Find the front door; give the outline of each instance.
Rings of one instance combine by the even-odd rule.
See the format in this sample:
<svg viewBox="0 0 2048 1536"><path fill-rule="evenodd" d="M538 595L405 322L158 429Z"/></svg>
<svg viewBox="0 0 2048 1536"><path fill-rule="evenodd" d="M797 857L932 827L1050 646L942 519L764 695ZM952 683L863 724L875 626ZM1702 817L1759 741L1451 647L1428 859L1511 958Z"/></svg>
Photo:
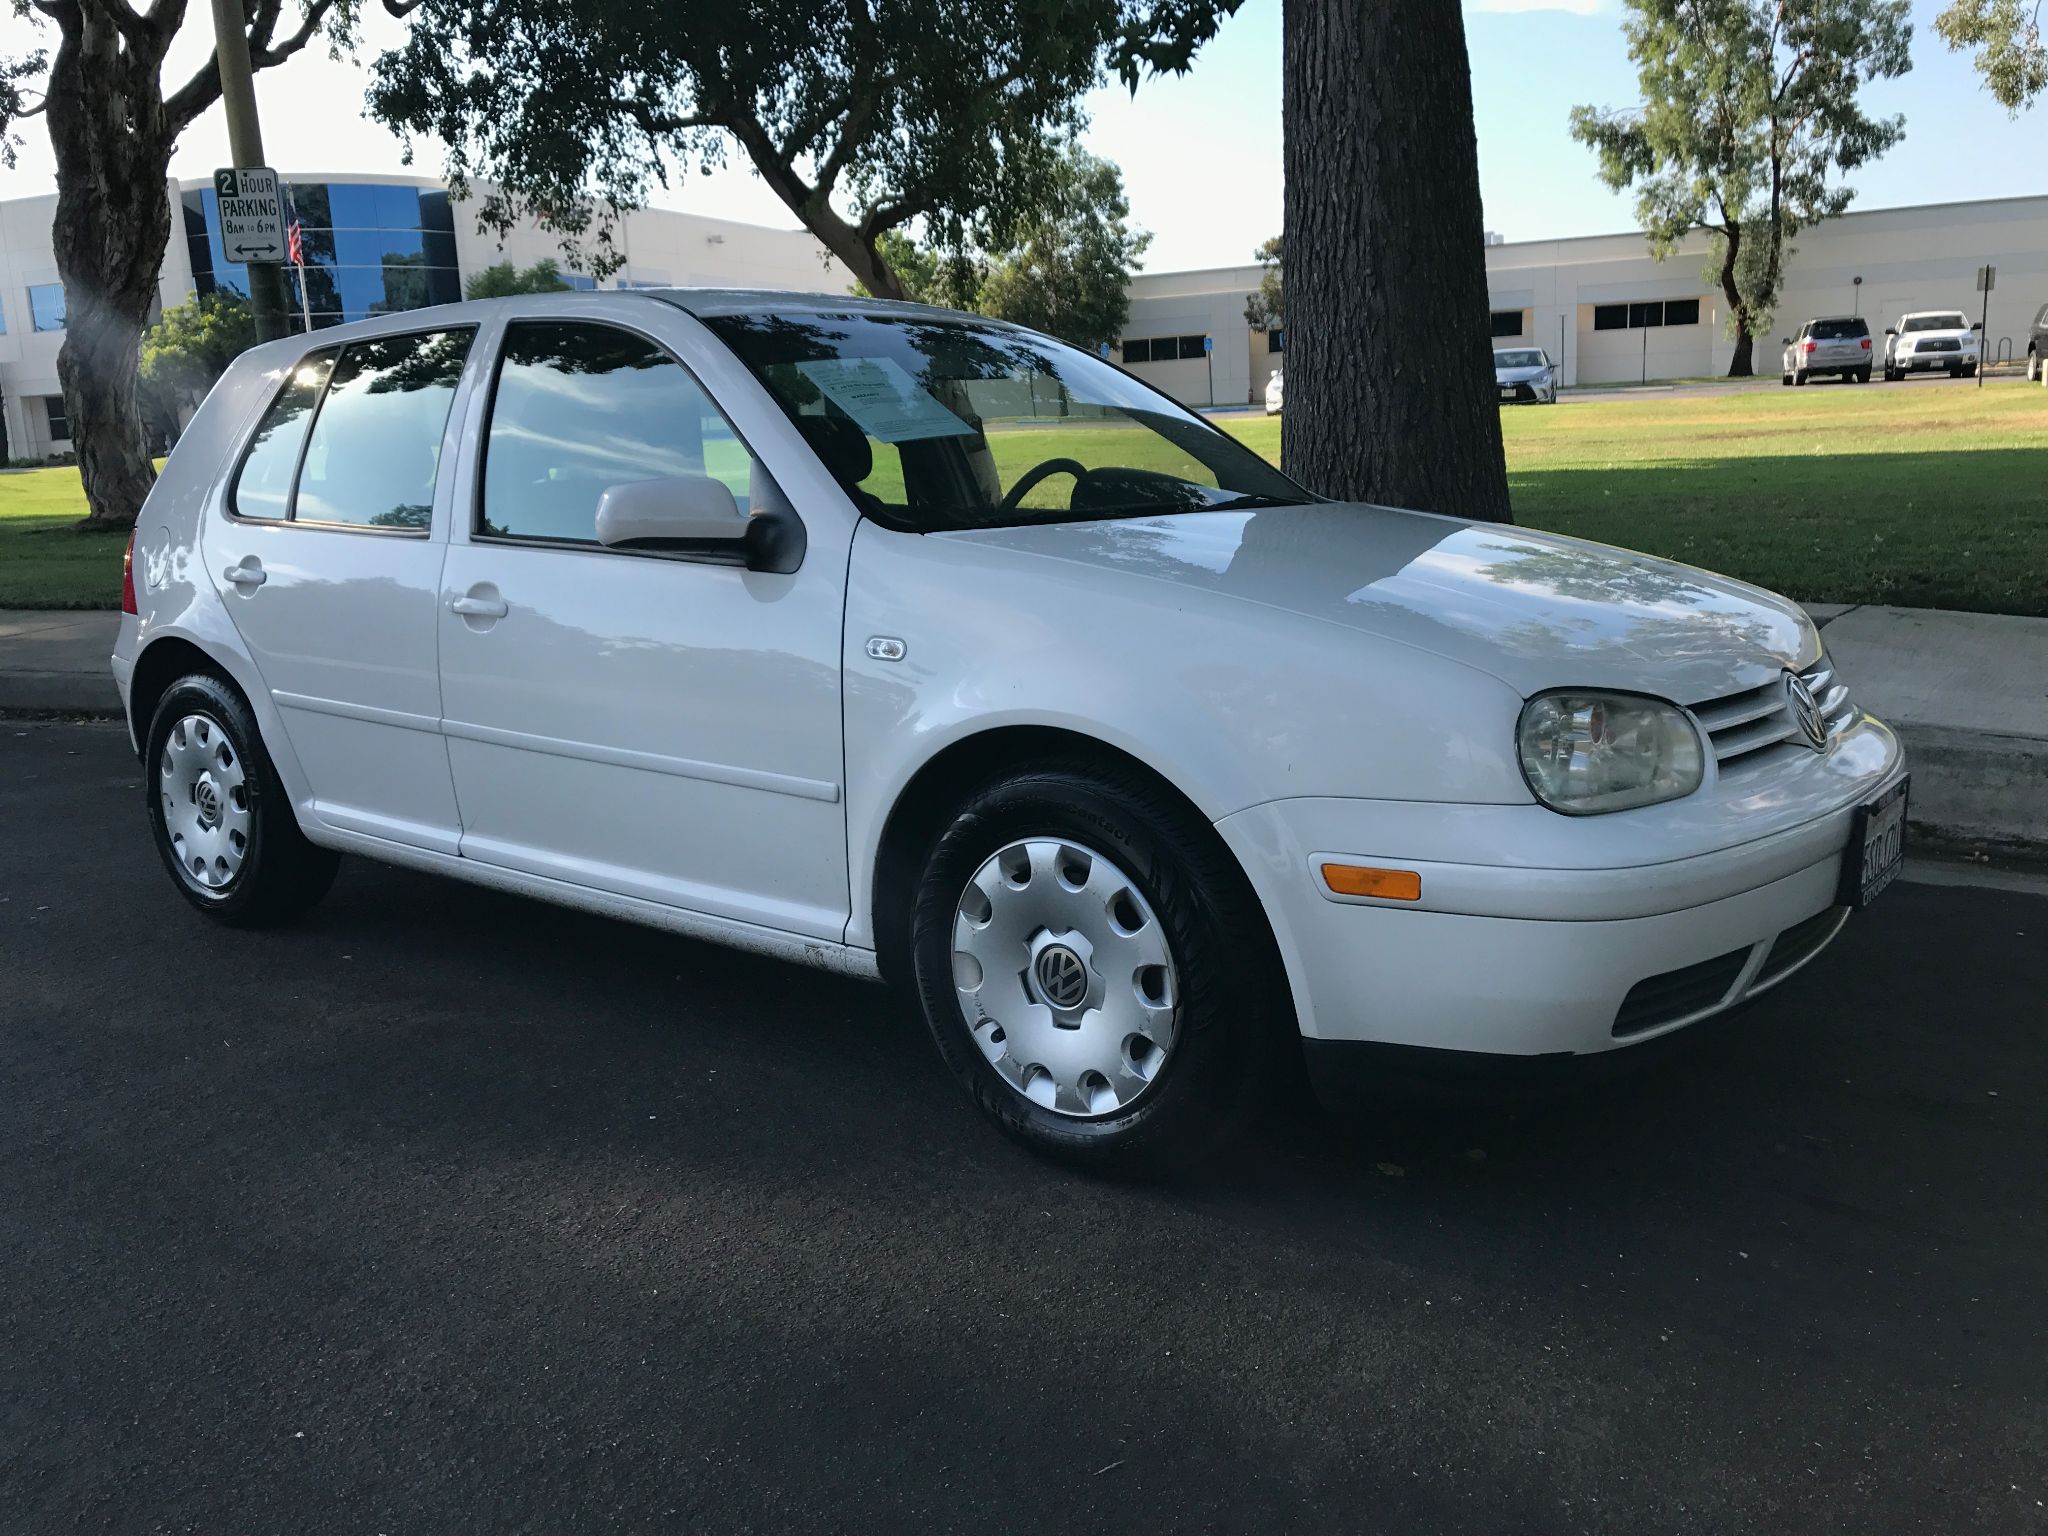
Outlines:
<svg viewBox="0 0 2048 1536"><path fill-rule="evenodd" d="M722 478L743 507L764 488L764 470L681 358L694 344L682 313L651 299L637 313L644 328L564 316L515 319L506 326L493 398L480 411L483 450L467 526L455 534L441 581L441 697L467 858L654 902L828 940L842 937L848 910L839 693L845 552L813 545L794 574L770 574L685 558L608 550L594 540L597 500L610 485L689 473Z"/></svg>
<svg viewBox="0 0 2048 1536"><path fill-rule="evenodd" d="M460 830L440 721L436 626L447 518L436 537L433 513L454 477L444 441L474 333L469 327L374 336L306 355L282 382L207 529L203 548L208 571L259 672L310 790L309 813L333 827L453 854Z"/></svg>

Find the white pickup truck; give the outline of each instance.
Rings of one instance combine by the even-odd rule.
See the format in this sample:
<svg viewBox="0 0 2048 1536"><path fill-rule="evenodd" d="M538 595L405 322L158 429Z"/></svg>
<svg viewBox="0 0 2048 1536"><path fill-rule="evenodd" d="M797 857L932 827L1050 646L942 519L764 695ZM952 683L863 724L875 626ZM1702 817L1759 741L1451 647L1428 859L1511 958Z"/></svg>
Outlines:
<svg viewBox="0 0 2048 1536"><path fill-rule="evenodd" d="M1945 371L1952 377L1974 377L1980 361L1980 339L1976 329L1960 311L1927 311L1904 315L1895 329L1887 329L1883 361L1885 378L1889 381L1902 379L1913 373Z"/></svg>

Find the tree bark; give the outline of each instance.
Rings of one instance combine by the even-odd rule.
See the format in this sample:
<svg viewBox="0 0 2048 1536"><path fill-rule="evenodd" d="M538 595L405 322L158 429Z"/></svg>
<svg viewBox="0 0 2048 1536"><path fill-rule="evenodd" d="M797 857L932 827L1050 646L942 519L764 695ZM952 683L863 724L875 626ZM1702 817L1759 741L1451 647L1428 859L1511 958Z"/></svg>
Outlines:
<svg viewBox="0 0 2048 1536"><path fill-rule="evenodd" d="M1736 275L1741 241L1740 227L1731 223L1722 227L1723 251L1719 279L1725 301L1728 305L1730 318L1736 329L1727 378L1753 377L1753 335L1747 319Z"/></svg>
<svg viewBox="0 0 2048 1536"><path fill-rule="evenodd" d="M1283 41L1287 387L1282 468L1318 493L1504 522L1511 516L1494 379L1470 73L1461 10L1444 0L1285 0Z"/></svg>
<svg viewBox="0 0 2048 1536"><path fill-rule="evenodd" d="M131 527L155 478L137 406L138 347L169 236L168 165L174 137L167 132L156 59L123 46L116 24L97 7L82 6L60 22L60 41L49 76L46 112L57 169L58 197L52 230L55 260L66 294L66 330L57 365L89 510L85 527L119 529Z"/></svg>

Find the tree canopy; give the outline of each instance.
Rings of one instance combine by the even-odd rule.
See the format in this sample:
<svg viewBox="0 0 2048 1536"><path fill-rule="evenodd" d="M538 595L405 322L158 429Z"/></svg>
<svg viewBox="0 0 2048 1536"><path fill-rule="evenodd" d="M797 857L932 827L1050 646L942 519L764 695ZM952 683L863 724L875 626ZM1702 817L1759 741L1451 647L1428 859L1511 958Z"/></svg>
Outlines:
<svg viewBox="0 0 2048 1536"><path fill-rule="evenodd" d="M643 202L651 187L742 155L783 203L875 295L902 297L905 287L886 259L884 237L916 225L934 250L965 248L977 222L1005 229L1057 198L1062 146L1083 121L1079 99L1113 70L1134 87L1141 71L1182 68L1238 0L853 0L823 7L810 0L586 0L406 0L413 21L406 42L376 59L368 106L374 117L406 135L442 142L452 182L484 181L481 216L501 229L527 213L566 240L586 269L602 275L622 263L613 237L617 209Z"/></svg>
<svg viewBox="0 0 2048 1536"><path fill-rule="evenodd" d="M1281 262L1283 237L1275 236L1261 243L1254 253L1262 269L1259 286L1248 298L1244 311L1246 323L1253 328L1269 331L1283 328L1285 323L1284 295Z"/></svg>
<svg viewBox="0 0 2048 1536"><path fill-rule="evenodd" d="M1752 373L1752 338L1769 326L1782 286L1785 257L1798 230L1844 209L1854 197L1852 188L1832 178L1882 154L1904 137L1903 118L1868 116L1859 100L1859 88L1870 80L1896 77L1910 69L1910 0L1628 0L1624 30L1642 94L1641 106L1623 112L1576 106L1570 116L1572 134L1597 152L1601 179L1614 189L1636 188L1636 212L1660 258L1694 229L1711 236L1706 277L1721 286L1736 347L1730 375Z"/></svg>
<svg viewBox="0 0 2048 1536"><path fill-rule="evenodd" d="M235 357L257 342L255 319L248 301L239 294L228 292L193 297L164 311L159 321L144 334L140 345L139 374L145 412L171 436L176 435L180 410L204 397Z"/></svg>
<svg viewBox="0 0 2048 1536"><path fill-rule="evenodd" d="M465 282L464 295L468 300L565 291L571 286L562 279L558 263L550 258L545 258L521 269L508 259L477 271Z"/></svg>
<svg viewBox="0 0 2048 1536"><path fill-rule="evenodd" d="M2044 43L2041 21L2043 0L1953 0L1935 19L1935 30L1952 51L1975 50L1973 62L1994 98L2015 117L2048 87L2048 43Z"/></svg>

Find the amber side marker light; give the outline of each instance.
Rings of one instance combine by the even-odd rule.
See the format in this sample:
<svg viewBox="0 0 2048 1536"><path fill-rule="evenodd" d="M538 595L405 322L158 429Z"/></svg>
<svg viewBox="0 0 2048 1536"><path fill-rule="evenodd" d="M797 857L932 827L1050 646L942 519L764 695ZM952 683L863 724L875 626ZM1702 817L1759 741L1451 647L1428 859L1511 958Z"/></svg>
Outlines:
<svg viewBox="0 0 2048 1536"><path fill-rule="evenodd" d="M1419 872L1331 863L1321 865L1321 875L1331 891L1340 895L1409 901L1419 900L1421 893L1421 878Z"/></svg>

